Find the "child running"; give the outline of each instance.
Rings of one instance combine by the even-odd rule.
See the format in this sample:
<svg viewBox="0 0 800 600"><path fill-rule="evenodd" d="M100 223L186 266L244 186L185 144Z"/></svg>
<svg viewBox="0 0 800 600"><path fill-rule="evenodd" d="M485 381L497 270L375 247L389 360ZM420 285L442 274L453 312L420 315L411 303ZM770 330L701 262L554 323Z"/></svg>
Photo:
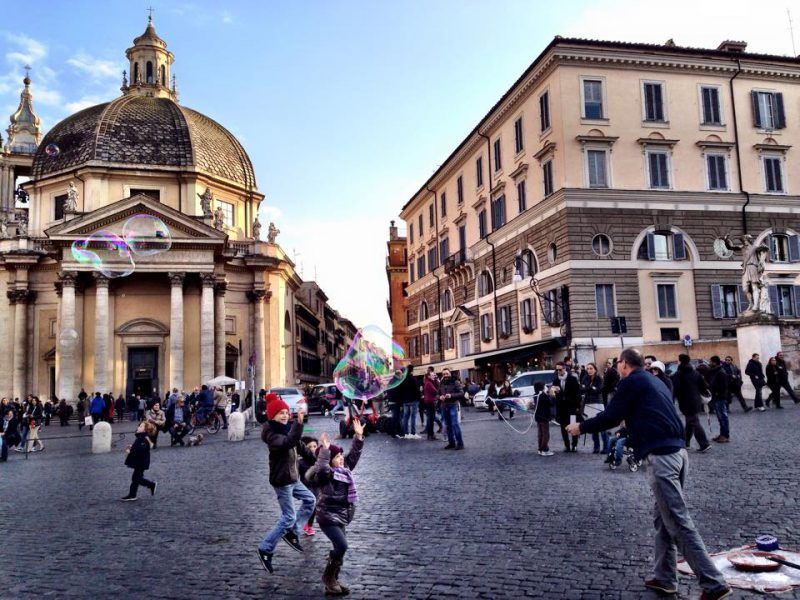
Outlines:
<svg viewBox="0 0 800 600"><path fill-rule="evenodd" d="M133 444L126 449L126 455L125 465L133 470L129 494L120 499L123 501L137 501L137 492L140 484L150 489L151 495L155 495L157 483L144 478L144 472L150 467L150 460L151 438L156 432L155 426L149 422L141 422L138 427L135 434L136 439Z"/></svg>
<svg viewBox="0 0 800 600"><path fill-rule="evenodd" d="M300 457L298 467L299 467L300 481L317 497L317 491L307 480L306 475L307 471L313 466L315 461L303 456ZM319 444L317 439L311 436L304 436L300 439L305 445L311 455L315 454ZM315 533L313 526L316 511L316 507L303 528L304 535L313 536Z"/></svg>
<svg viewBox="0 0 800 600"><path fill-rule="evenodd" d="M324 432L320 438L321 445L317 450L317 462L307 473L308 480L317 488L319 493L317 519L320 528L333 545L322 577L326 595L340 596L348 594L350 589L337 580L348 548L345 528L353 519L358 496L352 472L359 460L363 446L363 426L358 419L353 419L353 426L355 434L352 446L345 458L343 449L330 443L330 437Z"/></svg>
<svg viewBox="0 0 800 600"><path fill-rule="evenodd" d="M279 540L283 539L289 546L298 552L304 551L299 542L299 534L301 525L305 524L315 508L315 497L300 480L298 465L298 453L310 460L315 460L301 440L304 417L304 413L298 411L296 421L290 425L290 408L277 394L271 393L266 396L266 411L268 420L264 425L262 431L262 439L269 447L269 483L274 487L281 511L279 520L258 547L258 555L264 568L270 573L274 572L272 562L274 550ZM302 502L299 512L295 510L294 498Z"/></svg>

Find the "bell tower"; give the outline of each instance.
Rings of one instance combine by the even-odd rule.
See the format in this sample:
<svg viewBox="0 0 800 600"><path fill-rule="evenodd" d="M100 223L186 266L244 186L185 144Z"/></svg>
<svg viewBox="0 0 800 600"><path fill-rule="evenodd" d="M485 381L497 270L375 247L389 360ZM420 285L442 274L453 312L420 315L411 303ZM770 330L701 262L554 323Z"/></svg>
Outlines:
<svg viewBox="0 0 800 600"><path fill-rule="evenodd" d="M129 61L129 70L130 84L124 79L122 90L124 94L133 94L143 96L166 98L177 100L177 95L174 89L170 89L171 75L170 70L175 56L168 51L166 42L157 35L154 28L151 14L148 18L148 24L144 33L133 40L134 45L126 50L126 56Z"/></svg>

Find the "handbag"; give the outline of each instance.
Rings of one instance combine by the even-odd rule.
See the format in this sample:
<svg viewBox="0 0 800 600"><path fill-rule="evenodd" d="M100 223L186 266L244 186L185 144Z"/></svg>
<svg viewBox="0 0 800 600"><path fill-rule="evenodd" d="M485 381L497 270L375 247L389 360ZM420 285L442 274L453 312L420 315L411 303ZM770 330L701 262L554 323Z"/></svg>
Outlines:
<svg viewBox="0 0 800 600"><path fill-rule="evenodd" d="M84 420L84 424L87 426L93 426L93 418L90 416L86 416Z"/></svg>

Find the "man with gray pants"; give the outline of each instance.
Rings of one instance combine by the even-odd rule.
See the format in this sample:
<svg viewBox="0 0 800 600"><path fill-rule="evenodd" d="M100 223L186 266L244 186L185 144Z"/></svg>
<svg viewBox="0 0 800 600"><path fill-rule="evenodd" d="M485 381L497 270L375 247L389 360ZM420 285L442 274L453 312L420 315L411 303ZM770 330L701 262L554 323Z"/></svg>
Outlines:
<svg viewBox="0 0 800 600"><path fill-rule="evenodd" d="M688 455L685 449L684 429L673 403L671 394L663 382L643 370L644 360L636 349L626 349L621 352L617 367L621 378L616 394L606 410L591 419L569 425L565 428L570 435L600 432L616 427L624 419L629 432L629 439L636 459L646 461L649 480L655 499L655 525L656 531L653 576L644 582L647 588L664 593L677 593L677 549L680 551L695 574L703 590L700 600L718 600L731 595L731 589L711 560L686 506L683 490L688 472Z"/></svg>

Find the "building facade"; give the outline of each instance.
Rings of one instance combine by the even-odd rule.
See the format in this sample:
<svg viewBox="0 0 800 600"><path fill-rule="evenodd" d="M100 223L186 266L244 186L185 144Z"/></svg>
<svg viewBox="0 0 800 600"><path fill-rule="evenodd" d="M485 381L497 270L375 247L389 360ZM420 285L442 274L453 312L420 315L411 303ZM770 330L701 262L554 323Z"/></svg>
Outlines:
<svg viewBox="0 0 800 600"><path fill-rule="evenodd" d="M387 246L386 270L389 289L389 299L386 304L392 326L392 338L400 344L405 350L408 346L407 321L407 307L408 267L407 238L399 235L395 222L391 221Z"/></svg>
<svg viewBox="0 0 800 600"><path fill-rule="evenodd" d="M9 172L8 163L28 157L31 180L22 185L29 198L26 207L13 209L6 196L20 170L3 189L4 224L0 246L0 337L14 354L0 364L2 394L21 398L29 393L74 399L79 390L120 393L161 394L168 388L190 389L220 374L255 382L256 388L292 383L294 357L285 350L292 347L295 291L301 283L294 267L272 235L263 243L256 215L261 200L250 158L234 136L215 121L178 103L174 79L169 78L173 56L150 22L128 51L130 82L124 74L120 98L83 110L56 124L41 141L30 130L32 108L11 124L16 137L22 129L19 121L26 121L32 142L18 152L13 142L4 149L4 176ZM126 277L108 277L92 265L77 261L70 248L74 241L86 241L88 249L103 254L102 231L121 236L124 223L134 214L160 218L168 227L172 246L165 252L136 258L135 271ZM124 253L106 253L107 267L118 268ZM75 349L64 347L58 340L76 331Z"/></svg>
<svg viewBox="0 0 800 600"><path fill-rule="evenodd" d="M767 272L772 309L790 330L800 316L800 224L800 181L793 180L800 167L800 59L747 53L744 42L725 42L713 50L556 37L403 208L400 216L407 224L408 279L407 350L414 363L463 369L549 368L555 360L570 353L581 363L605 360L624 346L635 346L668 362L691 345L691 354L736 354L735 319L747 306L740 284L740 256L732 256L722 238L748 233L771 248Z"/></svg>

